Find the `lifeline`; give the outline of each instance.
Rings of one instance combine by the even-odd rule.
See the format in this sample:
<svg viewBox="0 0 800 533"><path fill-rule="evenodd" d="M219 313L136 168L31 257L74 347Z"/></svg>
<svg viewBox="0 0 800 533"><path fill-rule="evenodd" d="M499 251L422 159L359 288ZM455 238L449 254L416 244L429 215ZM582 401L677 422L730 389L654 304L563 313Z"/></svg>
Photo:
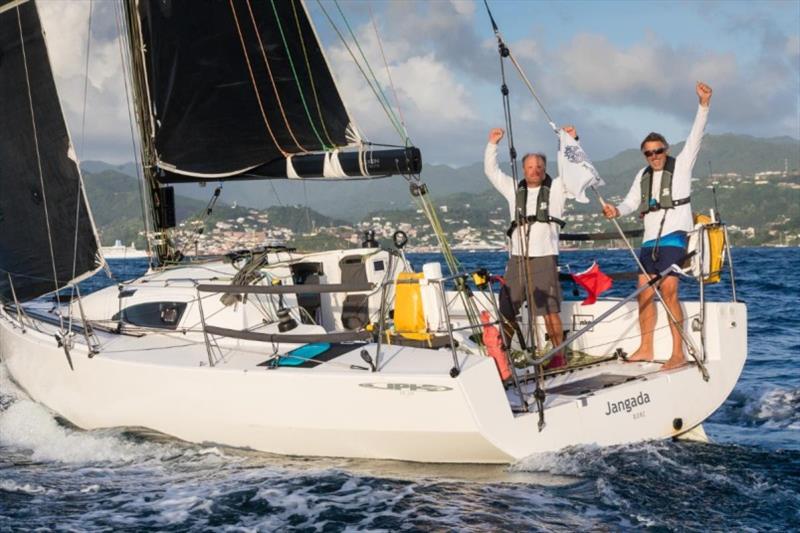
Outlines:
<svg viewBox="0 0 800 533"><path fill-rule="evenodd" d="M622 412L629 412L637 406L641 406L647 403L650 403L650 396L646 393L640 392L638 396L616 402L615 403L607 402L607 409L606 416Z"/></svg>

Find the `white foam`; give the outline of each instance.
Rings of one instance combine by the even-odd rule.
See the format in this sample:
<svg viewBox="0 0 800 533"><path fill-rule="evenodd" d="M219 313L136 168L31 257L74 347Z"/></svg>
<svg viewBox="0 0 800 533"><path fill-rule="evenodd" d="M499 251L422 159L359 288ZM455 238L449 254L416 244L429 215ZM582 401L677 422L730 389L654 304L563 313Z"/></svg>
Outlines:
<svg viewBox="0 0 800 533"><path fill-rule="evenodd" d="M554 474L573 476L579 476L587 472L588 468L602 460L606 452L602 447L588 446L575 446L556 452L535 453L516 462L508 468L512 471L535 472L548 472Z"/></svg>
<svg viewBox="0 0 800 533"><path fill-rule="evenodd" d="M755 420L764 422L769 426L792 429L800 429L800 388L791 389L778 388L765 391L750 407L749 413Z"/></svg>
<svg viewBox="0 0 800 533"><path fill-rule="evenodd" d="M22 483L9 479L0 479L0 491L33 495L44 494L51 494L55 492L53 489L49 489L40 485L36 485L28 483Z"/></svg>
<svg viewBox="0 0 800 533"><path fill-rule="evenodd" d="M30 451L34 461L56 462L73 464L78 463L123 463L171 460L179 457L196 455L193 450L177 443L162 443L130 441L113 434L116 430L83 431L70 429L59 424L52 413L43 406L29 400L17 400L0 413L0 445ZM220 457L213 453L200 455L203 462L207 456L213 462L220 462Z"/></svg>
<svg viewBox="0 0 800 533"><path fill-rule="evenodd" d="M118 439L111 437L100 437L85 433L69 430L59 425L50 413L44 407L29 400L21 400L14 403L0 414L0 443L7 446L31 450L35 461L54 461L68 463L76 463L100 461L127 461L135 458Z"/></svg>
<svg viewBox="0 0 800 533"><path fill-rule="evenodd" d="M6 367L4 363L0 363L0 409L3 408L17 400L29 398L26 394L14 384L9 375Z"/></svg>
<svg viewBox="0 0 800 533"><path fill-rule="evenodd" d="M512 471L535 472L548 472L553 474L569 476L592 476L600 474L612 476L617 474L618 470L616 464L620 463L616 459L621 454L632 454L647 468L651 467L658 468L666 465L681 470L686 468L663 453L669 449L669 443L665 441L645 441L637 443L604 447L593 445L572 446L556 452L547 452L533 454L516 462L508 468Z"/></svg>

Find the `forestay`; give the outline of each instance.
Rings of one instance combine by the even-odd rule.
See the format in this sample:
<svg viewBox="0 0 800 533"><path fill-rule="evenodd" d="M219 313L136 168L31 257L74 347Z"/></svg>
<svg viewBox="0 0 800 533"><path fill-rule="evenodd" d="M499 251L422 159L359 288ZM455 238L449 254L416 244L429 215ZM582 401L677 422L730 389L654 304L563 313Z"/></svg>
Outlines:
<svg viewBox="0 0 800 533"><path fill-rule="evenodd" d="M71 281L97 269L102 262L98 254L99 245L84 193L78 168L60 105L38 14L32 1L0 0L0 123L3 131L0 137L0 283L0 299L5 301L30 299L63 287Z"/></svg>

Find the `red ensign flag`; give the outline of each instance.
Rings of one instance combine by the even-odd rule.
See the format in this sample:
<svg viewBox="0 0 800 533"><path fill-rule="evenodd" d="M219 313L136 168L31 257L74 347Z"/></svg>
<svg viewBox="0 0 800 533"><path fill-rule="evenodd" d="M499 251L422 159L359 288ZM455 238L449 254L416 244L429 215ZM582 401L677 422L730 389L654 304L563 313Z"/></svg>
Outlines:
<svg viewBox="0 0 800 533"><path fill-rule="evenodd" d="M589 269L577 274L572 274L573 280L587 291L588 295L586 299L582 302L582 305L590 305L596 302L598 295L611 288L613 284L612 279L601 271L598 264L594 262Z"/></svg>

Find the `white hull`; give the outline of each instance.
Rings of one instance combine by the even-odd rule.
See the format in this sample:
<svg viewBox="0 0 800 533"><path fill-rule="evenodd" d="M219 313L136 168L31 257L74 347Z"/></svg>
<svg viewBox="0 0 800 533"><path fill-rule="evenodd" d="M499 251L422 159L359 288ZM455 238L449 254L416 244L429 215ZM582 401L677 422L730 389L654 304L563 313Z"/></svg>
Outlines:
<svg viewBox="0 0 800 533"><path fill-rule="evenodd" d="M190 442L215 443L281 454L396 459L413 461L507 463L535 453L581 444L609 445L672 437L688 431L710 416L730 394L741 372L747 352L746 310L743 304L708 303L706 326L708 383L694 365L662 373L658 364L611 361L548 377L544 429L539 432L537 411L522 412L516 391L502 388L493 360L479 355L459 355L462 372L454 379L448 374L453 365L451 351L383 345L379 371L372 373L349 365L365 366L357 348L317 367L267 369L263 364L273 347L247 341L230 341L222 346L223 357L210 368L201 334L173 332L132 338L108 333L100 334L104 349L92 359L78 336L71 352L74 371L69 368L63 348L56 347L52 327L39 325L41 332L29 327L23 332L13 315L0 316L0 352L11 376L33 398L80 427L88 429L122 426L146 427ZM635 302L619 311L619 319L579 340L581 350L592 346L607 354L619 347L632 353L638 338ZM595 376L630 376L630 381L588 391L557 393L559 387ZM572 313L595 316L616 302L603 300L592 306L566 304L561 318L570 325ZM656 342L660 356L669 354L669 334L661 316ZM686 316L696 315L697 303L685 305ZM374 356L377 346L369 343L365 349ZM532 381L524 389L530 400ZM690 333L699 346L699 335Z"/></svg>

